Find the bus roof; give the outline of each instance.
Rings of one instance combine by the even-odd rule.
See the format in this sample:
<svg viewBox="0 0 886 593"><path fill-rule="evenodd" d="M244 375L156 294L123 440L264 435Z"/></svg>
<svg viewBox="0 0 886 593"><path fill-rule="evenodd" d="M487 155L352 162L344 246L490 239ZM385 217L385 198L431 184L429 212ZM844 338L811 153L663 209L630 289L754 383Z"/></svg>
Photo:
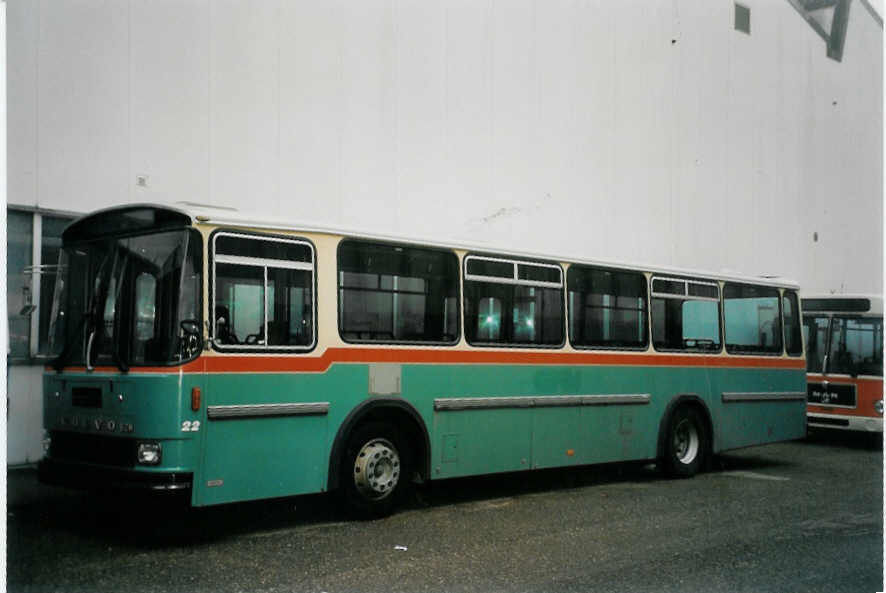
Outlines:
<svg viewBox="0 0 886 593"><path fill-rule="evenodd" d="M813 313L854 313L876 315L883 315L883 299L881 295L860 294L840 295L827 294L829 295L801 295L802 309L804 314Z"/></svg>
<svg viewBox="0 0 886 593"><path fill-rule="evenodd" d="M717 273L701 270L605 260L596 260L580 256L532 252L479 242L467 243L460 240L431 240L401 235L374 233L346 227L335 227L320 223L305 222L296 224L262 217L243 217L236 208L201 204L190 202L178 202L174 204L155 203L135 204L104 209L85 216L89 217L123 208L155 208L169 210L189 216L194 224L209 224L278 231L327 234L354 238L478 252L500 254L531 259L555 261L566 263L625 269L662 274L696 277L735 282L767 285L797 290L800 286L793 280L777 276L754 276L731 273Z"/></svg>

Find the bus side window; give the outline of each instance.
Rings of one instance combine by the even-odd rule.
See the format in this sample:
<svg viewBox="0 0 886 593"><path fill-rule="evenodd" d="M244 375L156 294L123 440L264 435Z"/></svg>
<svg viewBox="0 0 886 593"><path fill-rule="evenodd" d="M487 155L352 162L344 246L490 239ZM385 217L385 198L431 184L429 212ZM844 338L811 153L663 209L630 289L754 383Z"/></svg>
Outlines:
<svg viewBox="0 0 886 593"><path fill-rule="evenodd" d="M784 328L785 350L790 355L798 355L802 354L802 342L801 327L799 316L798 298L796 292L786 290L783 295L782 302L782 308Z"/></svg>
<svg viewBox="0 0 886 593"><path fill-rule="evenodd" d="M314 343L313 286L314 270L313 246L304 240L250 235L225 231L217 235L214 242L213 341L218 347L235 346L245 349L309 349Z"/></svg>
<svg viewBox="0 0 886 593"><path fill-rule="evenodd" d="M567 281L569 307L570 340L575 347L629 348L646 348L648 344L647 316L647 283L645 275L639 272L598 268L577 265L569 267Z"/></svg>
<svg viewBox="0 0 886 593"><path fill-rule="evenodd" d="M554 264L505 259L505 257L468 255L465 260L464 293L465 319L470 321L465 328L466 340L471 344L509 344L535 347L539 346L556 347L563 344L565 317L562 268Z"/></svg>
<svg viewBox="0 0 886 593"><path fill-rule="evenodd" d="M338 321L340 337L349 342L453 344L458 338L458 259L454 252L447 250L346 239L340 243L338 251Z"/></svg>
<svg viewBox="0 0 886 593"><path fill-rule="evenodd" d="M777 288L744 284L726 283L723 293L726 347L728 353L753 353L782 354L782 331L779 312L779 293Z"/></svg>
<svg viewBox="0 0 886 593"><path fill-rule="evenodd" d="M721 347L719 285L710 281L653 277L652 282L652 335L654 347L658 350L679 350L713 352L719 352Z"/></svg>

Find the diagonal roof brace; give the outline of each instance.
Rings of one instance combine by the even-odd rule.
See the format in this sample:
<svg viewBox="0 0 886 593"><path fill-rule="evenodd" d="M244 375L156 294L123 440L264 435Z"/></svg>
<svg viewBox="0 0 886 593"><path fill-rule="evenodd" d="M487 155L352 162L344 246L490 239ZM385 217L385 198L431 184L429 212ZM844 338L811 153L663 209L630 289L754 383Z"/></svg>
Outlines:
<svg viewBox="0 0 886 593"><path fill-rule="evenodd" d="M838 2L838 0L801 0L800 2L807 11L813 11L827 8L831 8L835 6Z"/></svg>
<svg viewBox="0 0 886 593"><path fill-rule="evenodd" d="M851 0L787 0L791 4L810 26L826 43L827 56L836 61L841 61L846 35Z"/></svg>

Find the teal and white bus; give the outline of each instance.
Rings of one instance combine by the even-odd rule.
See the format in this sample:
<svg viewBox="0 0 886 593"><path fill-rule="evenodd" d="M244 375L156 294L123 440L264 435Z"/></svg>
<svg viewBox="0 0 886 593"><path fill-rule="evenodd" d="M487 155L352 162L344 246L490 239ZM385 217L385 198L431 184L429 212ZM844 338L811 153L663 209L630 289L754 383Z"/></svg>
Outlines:
<svg viewBox="0 0 886 593"><path fill-rule="evenodd" d="M134 486L152 490L187 490L194 506L333 491L355 512L372 516L389 513L411 483L475 475L634 460L655 460L672 476L692 476L717 452L806 436L805 362L797 284L785 281L661 269L282 224L230 219L230 213L153 205L132 205L95 212L72 223L65 231L50 329L57 358L44 377L44 416L47 452L38 469L43 482L76 487Z"/></svg>

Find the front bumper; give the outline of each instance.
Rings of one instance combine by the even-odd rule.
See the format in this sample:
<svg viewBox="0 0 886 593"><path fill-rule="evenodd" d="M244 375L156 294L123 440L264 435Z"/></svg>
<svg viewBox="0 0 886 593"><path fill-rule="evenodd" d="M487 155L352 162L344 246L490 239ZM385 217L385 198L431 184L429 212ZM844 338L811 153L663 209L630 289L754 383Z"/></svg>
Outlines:
<svg viewBox="0 0 886 593"><path fill-rule="evenodd" d="M808 426L812 428L820 428L857 431L862 432L883 433L883 417L869 417L848 415L832 414L825 414L807 413L807 420Z"/></svg>
<svg viewBox="0 0 886 593"><path fill-rule="evenodd" d="M47 458L38 463L38 478L40 482L50 485L87 490L118 489L134 489L148 491L170 491L191 489L193 474L183 472L149 472L115 468L109 468L79 463L71 463Z"/></svg>

